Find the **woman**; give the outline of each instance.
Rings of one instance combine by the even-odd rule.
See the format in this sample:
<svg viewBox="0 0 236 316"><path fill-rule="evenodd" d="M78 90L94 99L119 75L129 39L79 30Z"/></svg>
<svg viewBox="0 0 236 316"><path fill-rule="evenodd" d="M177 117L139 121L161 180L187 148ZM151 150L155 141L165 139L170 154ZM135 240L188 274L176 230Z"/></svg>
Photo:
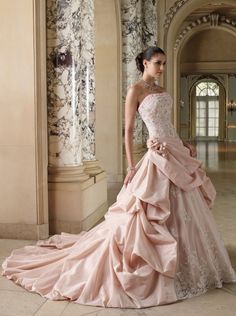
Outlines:
<svg viewBox="0 0 236 316"><path fill-rule="evenodd" d="M116 202L109 209L105 216L105 221L88 232L84 232L78 235L67 234L55 235L48 240L39 242L36 246L29 246L13 251L3 264L3 274L28 290L36 292L52 300L69 299L81 304L111 307L139 308L169 303L201 294L213 287L222 287L222 282L236 282L236 276L210 211L215 195L214 187L203 171L201 162L194 158L196 153L193 147L182 142L175 131L170 119L172 101L170 95L154 82L163 73L165 64L165 54L159 47L150 47L136 57L137 68L142 72L142 78L129 89L126 101L126 117L125 140L128 165L128 172ZM149 137L147 144L148 151L135 167L132 154L133 130L136 110L139 112L148 129Z"/></svg>

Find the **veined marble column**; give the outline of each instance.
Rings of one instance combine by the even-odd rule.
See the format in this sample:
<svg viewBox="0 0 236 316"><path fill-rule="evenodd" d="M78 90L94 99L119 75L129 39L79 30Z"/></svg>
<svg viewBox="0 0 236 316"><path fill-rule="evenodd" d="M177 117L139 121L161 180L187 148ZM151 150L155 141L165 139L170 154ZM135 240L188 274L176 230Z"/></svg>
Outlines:
<svg viewBox="0 0 236 316"><path fill-rule="evenodd" d="M51 177L54 173L52 168L56 167L56 173L61 173L62 179L64 174L70 169L70 178L72 173L77 174L74 178L75 182L78 179L84 180L87 176L84 172L94 175L100 172L95 156L95 132L94 128L95 100L94 45L94 8L92 0L86 1L79 0L63 1L48 0L47 5L48 65L48 106L49 128L49 169ZM83 167L83 160L87 160L85 163Z"/></svg>
<svg viewBox="0 0 236 316"><path fill-rule="evenodd" d="M72 175L75 181L80 180L84 180L89 177L84 172L84 167L82 164L82 130L81 105L78 92L80 84L78 79L80 72L81 59L78 58L80 53L79 28L79 24L81 24L81 11L79 5L79 1L72 6L72 1L61 1L47 0L47 50L48 58L47 62L48 78L48 119L49 141L49 181L54 182L67 181L71 181Z"/></svg>
<svg viewBox="0 0 236 316"><path fill-rule="evenodd" d="M94 39L94 5L93 0L84 1L80 0L47 0L47 52L48 58L47 62L48 74L48 119L49 141L49 208L51 219L51 232L55 233L61 231L78 232L82 229L86 229L95 224L102 216L106 207L107 194L106 189L106 176L99 166L95 156L95 131L94 127L95 109L95 102ZM94 199L94 195L99 197Z"/></svg>
<svg viewBox="0 0 236 316"><path fill-rule="evenodd" d="M81 111L82 109L81 117L83 118L82 122L82 131L83 139L82 152L83 162L85 166L85 172L92 176L102 172L95 155L95 30L94 1L81 1L81 10L87 14L84 17L83 23L81 24L80 31L81 50L80 53L82 62L80 69L82 75L80 79L79 94L81 105Z"/></svg>
<svg viewBox="0 0 236 316"><path fill-rule="evenodd" d="M139 73L136 67L135 61L135 57L139 52L143 50L142 35L142 0L121 0L121 12L122 34L122 65L123 87L122 91L123 103L125 103L125 99L127 92L128 87L139 78ZM138 114L136 117L135 123L134 142L135 145L142 144L142 121Z"/></svg>
<svg viewBox="0 0 236 316"><path fill-rule="evenodd" d="M122 31L122 42L123 46L122 57L123 81L123 104L125 101L125 97L127 92L127 88L134 82L138 80L141 76L136 67L135 61L135 57L148 46L157 45L157 5L156 0L121 0L121 9ZM136 119L134 137L134 153L138 161L143 153L143 145L146 141L147 135L146 129L141 119L137 113Z"/></svg>
<svg viewBox="0 0 236 316"><path fill-rule="evenodd" d="M158 27L157 20L157 1L155 0L147 0L149 1L144 1L142 2L143 6L143 11L142 9L143 14L142 19L142 33L143 47L145 48L151 46L157 46ZM145 145L148 138L148 132L146 127L144 123L142 121L142 143Z"/></svg>

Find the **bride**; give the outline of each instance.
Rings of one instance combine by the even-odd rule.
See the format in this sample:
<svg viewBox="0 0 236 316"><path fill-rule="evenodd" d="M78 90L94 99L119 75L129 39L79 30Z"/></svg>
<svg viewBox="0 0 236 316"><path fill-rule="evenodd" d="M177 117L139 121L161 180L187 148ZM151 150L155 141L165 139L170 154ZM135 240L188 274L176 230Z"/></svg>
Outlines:
<svg viewBox="0 0 236 316"><path fill-rule="evenodd" d="M194 148L180 139L171 122L172 98L164 89L155 83L155 79L159 77L164 71L166 59L164 51L157 47L150 47L136 57L137 68L142 72L142 79L130 87L127 94L125 116L125 140L128 168L123 187L117 196L117 200L107 211L104 221L89 231L76 235L63 233L52 237L45 241L40 241L34 246L28 246L13 251L3 263L3 275L30 291L35 292L52 300L72 300L80 304L125 308L140 308L170 303L205 293L209 288L222 287L223 282L236 282L236 274L232 267L226 250L210 210L215 197L215 190L210 180L205 174L201 161L196 159L196 152ZM148 151L135 166L132 154L133 131L136 111L138 111L148 130L149 136L147 143Z"/></svg>

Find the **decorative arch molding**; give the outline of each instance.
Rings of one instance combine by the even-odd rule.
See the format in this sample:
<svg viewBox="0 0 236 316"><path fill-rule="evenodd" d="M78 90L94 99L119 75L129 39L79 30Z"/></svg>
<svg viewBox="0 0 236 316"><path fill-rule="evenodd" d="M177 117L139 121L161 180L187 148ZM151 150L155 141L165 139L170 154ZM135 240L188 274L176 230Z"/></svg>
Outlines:
<svg viewBox="0 0 236 316"><path fill-rule="evenodd" d="M172 21L177 13L179 13L183 7L183 6L189 2L192 8L191 12L195 11L194 10L194 7L192 6L193 2L195 2L194 5L196 5L197 1L191 0L177 0L169 9L165 15L165 20L163 26L167 31L169 28L172 22ZM227 0L223 3L227 5L230 5L235 6L235 4L234 0ZM205 4L204 2L206 1L202 0L204 1L199 1L202 2L198 7ZM192 5L191 3L192 1ZM220 1L219 2L220 4Z"/></svg>
<svg viewBox="0 0 236 316"><path fill-rule="evenodd" d="M177 37L182 24L189 15L196 10L206 4L206 0L177 0L167 13L163 12L166 16L164 25L165 27L163 31L164 32L162 40L163 41L162 45L167 51L167 55L173 48L173 43ZM224 0L224 4L229 6L236 7L235 0ZM229 25L231 23L227 17L225 23ZM219 0L215 0L215 2L220 2ZM168 22L166 25L166 20ZM169 64L170 67L173 66ZM232 22L235 23L235 21Z"/></svg>
<svg viewBox="0 0 236 316"><path fill-rule="evenodd" d="M233 21L229 18L225 16L218 14L209 14L211 15L204 16L192 22L181 31L178 35L175 41L174 49L176 50L181 44L185 38L185 37L189 38L188 34L192 35L193 29L195 34L200 29L204 29L209 26L209 27L213 28L218 27L224 27L222 28L227 29L230 31L235 35L236 29L236 21Z"/></svg>
<svg viewBox="0 0 236 316"><path fill-rule="evenodd" d="M174 6L171 6L169 10L166 14L166 16L164 24L164 28L167 29L168 29L174 16L179 9L190 0L179 0L177 1L172 5Z"/></svg>
<svg viewBox="0 0 236 316"><path fill-rule="evenodd" d="M189 81L190 91L191 91L193 87L197 85L199 83L205 80L209 80L209 79L215 82L223 87L226 92L226 80L225 75L217 74L211 74L209 75L192 75L188 76Z"/></svg>

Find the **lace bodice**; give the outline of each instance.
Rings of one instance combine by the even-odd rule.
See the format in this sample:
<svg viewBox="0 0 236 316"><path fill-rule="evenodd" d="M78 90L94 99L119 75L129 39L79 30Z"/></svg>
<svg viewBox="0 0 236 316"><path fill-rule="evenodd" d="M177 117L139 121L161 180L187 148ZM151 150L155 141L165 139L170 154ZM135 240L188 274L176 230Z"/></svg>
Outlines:
<svg viewBox="0 0 236 316"><path fill-rule="evenodd" d="M171 122L171 118L172 98L166 91L162 93L156 93L150 94L144 98L139 107L138 110L142 119L147 127L149 134L149 138L173 137L178 136L173 125Z"/></svg>

